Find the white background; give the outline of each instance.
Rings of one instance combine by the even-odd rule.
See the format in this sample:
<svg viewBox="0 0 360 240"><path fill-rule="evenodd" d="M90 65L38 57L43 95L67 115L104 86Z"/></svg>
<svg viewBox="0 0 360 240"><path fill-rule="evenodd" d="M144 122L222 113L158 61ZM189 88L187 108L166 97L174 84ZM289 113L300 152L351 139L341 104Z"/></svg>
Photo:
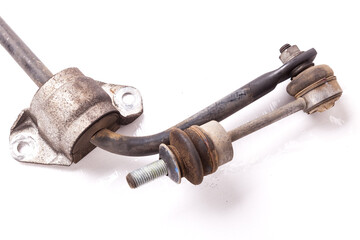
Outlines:
<svg viewBox="0 0 360 240"><path fill-rule="evenodd" d="M68 67L77 67L86 75L102 81L135 86L141 91L144 102L144 113L136 122L120 129L120 133L139 136L155 133L173 125L264 73L280 66L278 49L285 43L297 44L303 51L314 47L318 52L316 64L328 64L333 68L344 93L334 108L324 113L311 115L300 112L234 143L235 156L232 162L222 167L214 174L205 178L201 186L193 186L185 180L178 186L165 177L136 190L129 189L124 178L128 172L157 159L157 156L134 158L119 156L97 149L75 165L68 167L44 166L19 163L11 158L8 148L9 129L21 110L28 107L37 87L13 60L4 49L0 47L1 110L0 139L0 239L235 239L360 239L360 227L359 96L359 31L360 15L357 1L312 1L305 1L148 1L10 1L1 4L0 14L54 74ZM265 97L222 122L225 128L229 130L292 100L285 91L287 80Z"/></svg>

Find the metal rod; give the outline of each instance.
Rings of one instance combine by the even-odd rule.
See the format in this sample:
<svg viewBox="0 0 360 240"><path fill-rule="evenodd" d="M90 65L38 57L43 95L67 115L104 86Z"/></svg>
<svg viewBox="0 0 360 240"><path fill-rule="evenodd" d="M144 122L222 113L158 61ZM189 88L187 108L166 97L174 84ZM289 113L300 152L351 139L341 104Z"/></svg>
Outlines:
<svg viewBox="0 0 360 240"><path fill-rule="evenodd" d="M39 88L54 75L50 71L36 56L28 47L16 34L6 23L0 16L0 42L1 44L28 75L35 83Z"/></svg>
<svg viewBox="0 0 360 240"><path fill-rule="evenodd" d="M310 49L296 57L276 70L264 74L250 82L244 86L233 92L204 109L188 118L175 126L176 128L185 129L193 125L201 125L212 120L220 121L224 119L253 102L270 92L277 86L277 84L291 77L291 72L302 64L312 62L316 55L315 49ZM91 143L98 147L110 152L122 155L133 156L142 156L156 154L161 143L169 144L169 135L171 128L169 129L154 135L139 137L126 136L118 134L106 129L100 131L93 136L91 140Z"/></svg>
<svg viewBox="0 0 360 240"><path fill-rule="evenodd" d="M284 118L301 110L305 109L306 103L303 98L299 98L269 113L262 116L228 132L233 142L256 131L269 125Z"/></svg>
<svg viewBox="0 0 360 240"><path fill-rule="evenodd" d="M292 76L293 70L305 63L312 63L317 53L313 48L296 57L279 68L275 70L262 75L239 89L228 95L206 108L175 126L182 129L186 129L192 125L200 125L211 120L221 121L244 107L272 91L276 85ZM142 137L134 137L117 134L107 129L104 129L93 136L91 141L94 145L114 153L131 156L141 156L155 154L158 150L158 146L162 143L168 143L170 129L154 135ZM0 16L0 43L23 69L36 84L39 88L50 79L53 75L49 70L35 55L28 47L5 22ZM281 114L286 114L290 115L292 110L301 110L292 109L288 109L284 106L273 113L266 115L258 120L253 121L232 131L232 137L234 141L276 121L286 116ZM300 100L294 103L300 104ZM262 119L267 116L269 119Z"/></svg>

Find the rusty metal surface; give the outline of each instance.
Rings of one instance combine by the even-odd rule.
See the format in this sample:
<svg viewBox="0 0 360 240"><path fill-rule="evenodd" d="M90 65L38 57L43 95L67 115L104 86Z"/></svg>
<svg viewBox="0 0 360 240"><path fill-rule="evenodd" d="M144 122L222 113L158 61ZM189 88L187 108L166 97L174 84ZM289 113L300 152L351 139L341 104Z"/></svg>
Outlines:
<svg viewBox="0 0 360 240"><path fill-rule="evenodd" d="M206 132L198 126L195 125L183 131L188 135L195 146L198 152L201 159L202 165L204 172L205 176L212 173L216 171L219 165L219 158L213 142Z"/></svg>
<svg viewBox="0 0 360 240"><path fill-rule="evenodd" d="M182 174L182 177L184 177L190 182L195 185L197 185L201 183L203 179L204 175L200 157L196 149L189 136L183 131L179 129L175 128L170 132L170 145L174 147L177 151L179 155L178 157L178 161L183 163L178 165L183 166L181 170Z"/></svg>
<svg viewBox="0 0 360 240"><path fill-rule="evenodd" d="M90 140L93 135L101 129L106 128L111 129L109 130L115 131L119 128L120 124L119 119L119 113L117 112L112 112L110 113L102 116L97 120L93 122L89 128L88 128L81 134L76 142L73 147L72 150L71 155L72 153L73 162L76 163L79 161L91 151L96 147L94 145L90 143ZM89 110L92 111L94 110Z"/></svg>
<svg viewBox="0 0 360 240"><path fill-rule="evenodd" d="M296 97L296 100L267 114L245 124L229 132L233 142L247 135L300 110L303 110L308 113L311 114L315 112L322 112L334 106L335 102L342 96L342 90L337 81L333 71L328 65L320 65L318 66L314 66L307 69L294 78L287 88L288 93Z"/></svg>
<svg viewBox="0 0 360 240"><path fill-rule="evenodd" d="M269 113L247 123L242 125L241 126L230 131L228 133L230 136L232 141L235 141L254 132L275 122L301 110L305 109L306 105L306 103L304 99L303 98L299 98Z"/></svg>
<svg viewBox="0 0 360 240"><path fill-rule="evenodd" d="M62 71L54 76L49 70L36 56L30 49L0 17L0 42L3 46L28 75L40 88L32 101L30 109L24 110L20 115L11 130L10 141L10 148L15 159L20 161L47 164L69 165L73 162L77 162L96 147L89 142L93 134L104 128L115 131L119 128L120 124L128 124L135 120L143 111L141 94L134 87L103 83L86 77L78 70L74 68ZM128 102L129 96L132 100Z"/></svg>
<svg viewBox="0 0 360 240"><path fill-rule="evenodd" d="M8 52L34 82L39 88L54 75L50 71L39 59L29 48L17 35L6 23L0 16L0 43Z"/></svg>
<svg viewBox="0 0 360 240"><path fill-rule="evenodd" d="M70 68L62 71L54 76L41 87L35 95L32 101L29 109L24 111L15 123L11 130L10 137L10 143L15 159L24 162L47 164L69 165L73 162L77 162L95 147L89 141L93 134L105 127L115 130L119 127L122 119L126 119L126 116L122 116L113 104L112 95L108 94L103 88L105 84L94 80L85 76L76 68ZM16 151L24 144L33 146L31 153L21 154L21 151ZM138 114L140 115L142 111L142 106ZM134 114L128 116L133 118Z"/></svg>
<svg viewBox="0 0 360 240"><path fill-rule="evenodd" d="M281 55L279 57L280 61L285 64L285 63L289 62L289 61L297 56L302 53L299 48L295 45L286 44L281 48L280 49Z"/></svg>
<svg viewBox="0 0 360 240"><path fill-rule="evenodd" d="M181 173L176 173L178 178L185 177L193 184L201 184L203 176L214 173L218 167L232 160L233 156L232 142L297 112L303 110L308 113L312 113L317 111L322 112L332 107L336 101L340 98L342 91L331 69L327 65L308 68L307 72L295 79L297 85L306 87L294 95L297 99L273 111L228 132L216 121L212 121L200 126L191 126L183 131L177 128L172 129L170 133L170 145L161 144L163 151L160 155L166 159L171 164L166 164L168 174L176 170L181 169ZM137 174L129 173L130 177L135 179L128 181L130 186L137 182L153 181L158 175L157 173L162 169L151 169L150 173L147 166L133 172ZM302 79L305 83L299 83ZM154 176L152 179L147 176Z"/></svg>
<svg viewBox="0 0 360 240"><path fill-rule="evenodd" d="M284 64L290 61L294 58L303 53L296 45L285 44L280 48L280 52L281 54L279 57L279 58ZM304 62L293 69L291 73L292 78L296 76L308 68L314 65L315 64L311 61L306 61L308 62Z"/></svg>
<svg viewBox="0 0 360 240"><path fill-rule="evenodd" d="M181 129L185 129L193 125L201 125L212 120L220 121L224 119L253 102L270 92L277 86L277 84L291 77L294 69L305 63L305 64L312 63L317 53L314 48L300 54L276 70L264 74L235 91L178 124L174 127ZM169 137L170 129L153 135L140 137L125 136L106 130L99 131L91 140L94 145L110 152L122 155L133 156L142 156L156 154L161 143L169 144Z"/></svg>
<svg viewBox="0 0 360 240"><path fill-rule="evenodd" d="M143 104L142 97L140 93L136 88L129 86L120 85L100 82L98 82L101 86L107 93L110 97L113 105L119 112L121 116L121 124L124 125L131 123L143 113ZM126 98L129 97L129 100Z"/></svg>
<svg viewBox="0 0 360 240"><path fill-rule="evenodd" d="M336 79L332 78L331 77L331 81L327 81L321 85L315 88L301 96L301 97L305 99L307 105L305 110L304 111L310 114L317 112L322 112L334 106L335 102L340 98L342 94L342 90Z"/></svg>
<svg viewBox="0 0 360 240"><path fill-rule="evenodd" d="M287 87L287 91L290 95L294 96L298 94L298 93L312 84L319 81L319 80L327 78L334 75L334 73L332 69L327 65L318 65L309 68L299 74L298 76L294 77Z"/></svg>
<svg viewBox="0 0 360 240"><path fill-rule="evenodd" d="M332 107L342 94L342 90L338 83L333 71L329 66L325 65L318 65L307 69L294 78L292 82L287 86L287 90L289 94L294 96L297 98L301 97L305 99L306 103L306 107L304 111L310 114L317 112L322 112Z"/></svg>

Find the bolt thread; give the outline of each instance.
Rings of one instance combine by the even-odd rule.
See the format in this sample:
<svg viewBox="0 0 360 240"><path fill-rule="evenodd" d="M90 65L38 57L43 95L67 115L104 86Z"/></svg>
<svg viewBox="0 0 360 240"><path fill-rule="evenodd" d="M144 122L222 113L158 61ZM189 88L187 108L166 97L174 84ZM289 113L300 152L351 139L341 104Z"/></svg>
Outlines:
<svg viewBox="0 0 360 240"><path fill-rule="evenodd" d="M287 43L288 44L285 44L281 47L279 51L281 52L279 53L282 53L287 49L290 47L291 47L291 45Z"/></svg>
<svg viewBox="0 0 360 240"><path fill-rule="evenodd" d="M159 177L167 175L167 169L166 164L163 160L159 160L154 162L141 168L129 173L126 178L128 183L131 188L136 188L144 184L154 180Z"/></svg>

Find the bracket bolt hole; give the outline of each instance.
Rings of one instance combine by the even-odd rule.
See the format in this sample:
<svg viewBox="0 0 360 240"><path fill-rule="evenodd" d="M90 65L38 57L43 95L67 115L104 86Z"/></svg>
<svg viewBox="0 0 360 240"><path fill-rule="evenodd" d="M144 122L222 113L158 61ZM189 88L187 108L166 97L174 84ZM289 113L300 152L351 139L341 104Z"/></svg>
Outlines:
<svg viewBox="0 0 360 240"><path fill-rule="evenodd" d="M15 159L20 161L24 159L30 159L35 155L36 149L36 144L34 139L30 136L19 136L15 138L10 145L12 154Z"/></svg>
<svg viewBox="0 0 360 240"><path fill-rule="evenodd" d="M113 96L114 104L118 109L120 108L121 110L132 111L140 106L141 106L141 96L137 90L131 87L123 87L116 91Z"/></svg>
<svg viewBox="0 0 360 240"><path fill-rule="evenodd" d="M33 152L34 148L33 144L32 144L29 142L27 142L23 141L19 143L17 147L17 151L21 154L25 156L31 154Z"/></svg>
<svg viewBox="0 0 360 240"><path fill-rule="evenodd" d="M127 92L123 94L122 97L122 101L123 101L125 105L130 106L132 106L133 105L135 101L135 97L132 93L128 92Z"/></svg>

